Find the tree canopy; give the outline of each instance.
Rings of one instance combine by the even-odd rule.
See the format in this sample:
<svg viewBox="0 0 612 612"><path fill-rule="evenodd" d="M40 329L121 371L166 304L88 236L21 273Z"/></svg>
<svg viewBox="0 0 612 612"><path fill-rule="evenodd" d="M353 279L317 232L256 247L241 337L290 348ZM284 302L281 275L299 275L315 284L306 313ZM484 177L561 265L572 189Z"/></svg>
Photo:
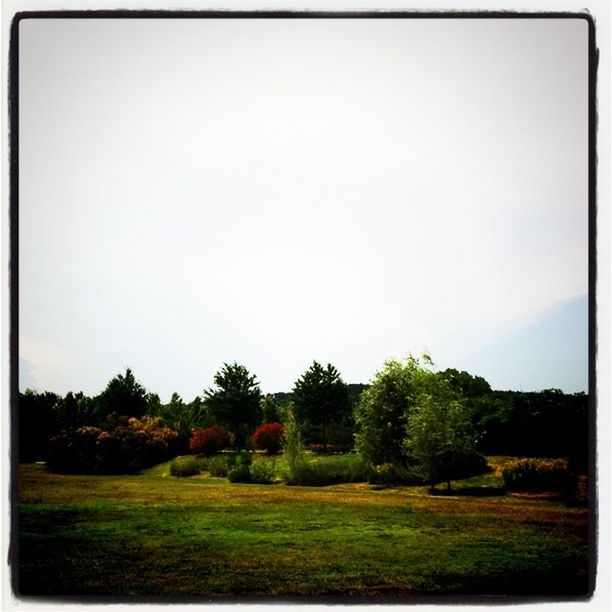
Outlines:
<svg viewBox="0 0 612 612"><path fill-rule="evenodd" d="M431 487L440 482L446 482L449 489L451 479L466 477L471 471L480 472L486 468L486 463L475 450L476 435L470 419L470 415L460 397L453 389L448 381L427 370L418 372L417 393L413 407L407 417L406 428L405 447L409 458L416 463L418 472Z"/></svg>
<svg viewBox="0 0 612 612"><path fill-rule="evenodd" d="M125 374L119 374L110 380L103 392L98 396L97 401L99 414L99 418L103 418L113 413L121 415L140 417L146 414L148 406L146 389L136 379L131 369L127 368Z"/></svg>
<svg viewBox="0 0 612 612"><path fill-rule="evenodd" d="M322 430L322 441L325 448L327 443L327 428L330 423L337 423L350 414L351 407L347 385L343 382L337 369L329 362L325 368L315 360L312 365L296 382L293 388L293 403L296 420L301 424L308 423L320 426Z"/></svg>
<svg viewBox="0 0 612 612"><path fill-rule="evenodd" d="M394 360L386 361L382 370L377 373L368 388L362 393L361 400L355 410L355 419L357 428L356 439L356 446L365 459L375 466L384 463L404 463L406 456L404 441L408 414L414 405L417 392L416 383L416 376L423 368L421 361L411 355L404 363Z"/></svg>
<svg viewBox="0 0 612 612"><path fill-rule="evenodd" d="M214 379L215 388L207 389L204 394L205 403L217 423L227 428L234 435L235 447L243 447L254 427L261 423L261 409L260 404L262 395L255 375L251 375L245 367L234 362L233 364L224 364L221 370L215 374Z"/></svg>

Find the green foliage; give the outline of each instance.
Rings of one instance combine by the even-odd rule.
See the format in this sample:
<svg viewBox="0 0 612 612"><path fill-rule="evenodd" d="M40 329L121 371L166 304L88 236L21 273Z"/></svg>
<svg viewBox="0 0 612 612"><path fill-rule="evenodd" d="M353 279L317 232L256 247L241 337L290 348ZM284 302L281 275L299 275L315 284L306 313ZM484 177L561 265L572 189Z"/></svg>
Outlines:
<svg viewBox="0 0 612 612"><path fill-rule="evenodd" d="M279 414L278 404L276 400L272 394L266 394L261 400L261 417L263 423L270 423L279 422L280 417Z"/></svg>
<svg viewBox="0 0 612 612"><path fill-rule="evenodd" d="M260 407L261 393L255 376L250 374L244 366L234 363L229 365L225 363L221 370L213 377L216 388L205 391L205 403L214 417L216 422L226 427L234 436L234 443L237 448L243 448L251 431L261 422L261 411Z"/></svg>
<svg viewBox="0 0 612 612"><path fill-rule="evenodd" d="M308 457L298 464L296 469L286 475L286 480L288 485L313 486L327 486L341 483L364 482L368 480L370 472L369 466L357 455L345 455L334 457Z"/></svg>
<svg viewBox="0 0 612 612"><path fill-rule="evenodd" d="M252 458L250 453L243 451L238 455L235 466L230 469L228 473L228 480L233 483L251 483L251 470Z"/></svg>
<svg viewBox="0 0 612 612"><path fill-rule="evenodd" d="M174 459L170 464L170 475L178 477L186 477L200 474L200 466L196 457L192 456L184 456Z"/></svg>
<svg viewBox="0 0 612 612"><path fill-rule="evenodd" d="M235 464L235 455L214 455L216 456L204 457L200 457L199 460L201 470L209 472L212 477L227 477L229 471Z"/></svg>
<svg viewBox="0 0 612 612"><path fill-rule="evenodd" d="M483 378L478 376L474 376L465 371L459 371L453 368L449 368L436 374L437 377L446 382L455 394L464 398L481 396L490 392L491 388L488 382Z"/></svg>
<svg viewBox="0 0 612 612"><path fill-rule="evenodd" d="M275 473L275 462L266 460L255 460L250 467L250 482L257 484L273 484Z"/></svg>
<svg viewBox="0 0 612 612"><path fill-rule="evenodd" d="M304 448L299 428L292 409L289 409L287 419L283 433L283 457L286 462L288 470L288 478L292 480L301 468L304 462Z"/></svg>
<svg viewBox="0 0 612 612"><path fill-rule="evenodd" d="M131 369L127 368L124 375L119 374L109 381L105 389L97 398L97 417L99 421L103 421L107 416L113 413L129 416L140 417L146 414L148 406L146 389L136 380Z"/></svg>
<svg viewBox="0 0 612 612"><path fill-rule="evenodd" d="M470 416L448 382L434 373L423 370L418 375L418 393L415 404L407 419L405 446L409 456L418 463L418 470L426 481L433 487L437 483L446 481L450 490L450 480L473 475L486 469L486 462L475 451L476 436L470 420Z"/></svg>
<svg viewBox="0 0 612 612"><path fill-rule="evenodd" d="M538 392L493 391L483 396L470 398L467 402L472 415L472 420L479 434L479 450L486 454L494 454L539 457L569 457L573 471L586 471L588 464L589 416L589 397L583 393L564 394L557 390L550 389Z"/></svg>
<svg viewBox="0 0 612 612"><path fill-rule="evenodd" d="M401 464L405 462L406 456L404 440L408 415L413 408L418 390L418 376L424 369L419 360L411 355L404 363L394 360L387 361L381 371L376 374L368 389L363 391L360 402L356 409L355 418L357 428L356 439L356 448L365 459L372 465L387 463Z"/></svg>
<svg viewBox="0 0 612 612"><path fill-rule="evenodd" d="M327 428L330 423L338 423L350 415L351 407L347 385L343 382L337 369L329 363L325 368L315 360L312 365L296 382L293 389L293 396L294 416L302 427L308 425L321 428L321 441L325 447L327 440Z"/></svg>
<svg viewBox="0 0 612 612"><path fill-rule="evenodd" d="M148 401L149 403L148 414L152 416L160 416L164 424L176 430L187 440L191 437L192 432L197 429L201 429L209 427L214 424L214 420L207 409L200 397L196 397L191 403L185 403L179 394L175 392L171 397L170 402L166 404L162 404L156 394L148 394Z"/></svg>

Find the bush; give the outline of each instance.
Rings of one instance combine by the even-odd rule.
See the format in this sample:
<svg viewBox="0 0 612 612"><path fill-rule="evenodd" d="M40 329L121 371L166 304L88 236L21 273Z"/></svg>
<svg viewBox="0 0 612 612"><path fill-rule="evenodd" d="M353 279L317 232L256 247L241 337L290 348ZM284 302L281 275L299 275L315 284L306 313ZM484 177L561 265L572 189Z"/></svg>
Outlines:
<svg viewBox="0 0 612 612"><path fill-rule="evenodd" d="M540 492L545 491L564 492L569 490L572 486L572 479L565 461L559 460L543 460L525 459L519 461L503 470L504 486L511 491L521 491Z"/></svg>
<svg viewBox="0 0 612 612"><path fill-rule="evenodd" d="M197 458L190 456L180 457L173 460L170 464L170 472L171 476L186 477L200 474L200 467Z"/></svg>
<svg viewBox="0 0 612 612"><path fill-rule="evenodd" d="M235 462L233 462L234 456L232 455L227 456L221 455L208 457L201 460L201 468L209 472L211 476L218 477L227 477L229 471Z"/></svg>
<svg viewBox="0 0 612 612"><path fill-rule="evenodd" d="M196 430L191 437L189 444L189 448L191 452L207 455L212 455L232 446L232 437L229 431L220 425L216 424L208 428Z"/></svg>
<svg viewBox="0 0 612 612"><path fill-rule="evenodd" d="M235 467L231 468L228 473L228 480L233 483L251 483L251 473L250 469L252 460L248 452L242 452L238 457Z"/></svg>
<svg viewBox="0 0 612 612"><path fill-rule="evenodd" d="M160 425L160 419L149 417L137 418L119 417L115 415L106 422L105 428L86 426L62 432L50 439L47 466L52 471L67 473L132 473L169 459L177 454L178 432Z"/></svg>
<svg viewBox="0 0 612 612"><path fill-rule="evenodd" d="M282 445L284 428L282 424L275 422L271 423L266 423L258 427L253 434L252 439L254 446L260 450L264 450L271 454L276 454L280 452Z"/></svg>
<svg viewBox="0 0 612 612"><path fill-rule="evenodd" d="M324 486L342 483L355 482L364 482L368 480L369 470L365 462L358 456L347 455L342 457L308 458L298 464L294 470L289 472L286 477L287 484L291 485L312 486Z"/></svg>
<svg viewBox="0 0 612 612"><path fill-rule="evenodd" d="M259 460L254 462L250 467L250 482L258 484L270 484L274 481L275 465L273 461Z"/></svg>

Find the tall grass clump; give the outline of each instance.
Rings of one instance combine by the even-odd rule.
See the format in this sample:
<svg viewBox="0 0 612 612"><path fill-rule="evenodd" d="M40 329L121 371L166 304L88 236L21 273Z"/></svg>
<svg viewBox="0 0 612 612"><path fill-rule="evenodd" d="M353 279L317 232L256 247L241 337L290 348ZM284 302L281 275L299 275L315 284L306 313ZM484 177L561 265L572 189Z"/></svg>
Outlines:
<svg viewBox="0 0 612 612"><path fill-rule="evenodd" d="M358 455L345 455L343 456L307 457L290 476L287 480L287 484L306 486L324 486L336 484L367 481L369 476L369 469L365 461Z"/></svg>
<svg viewBox="0 0 612 612"><path fill-rule="evenodd" d="M190 456L182 456L184 457L179 457L171 461L170 466L170 475L178 477L187 477L197 475L200 473L200 466L196 457Z"/></svg>
<svg viewBox="0 0 612 612"><path fill-rule="evenodd" d="M272 484L275 476L275 461L270 461L262 459L253 462L250 467L250 482L257 484Z"/></svg>
<svg viewBox="0 0 612 612"><path fill-rule="evenodd" d="M211 476L216 477L227 477L228 473L235 463L235 459L234 455L214 455L216 456L202 457L199 459L201 468L204 471L208 471Z"/></svg>

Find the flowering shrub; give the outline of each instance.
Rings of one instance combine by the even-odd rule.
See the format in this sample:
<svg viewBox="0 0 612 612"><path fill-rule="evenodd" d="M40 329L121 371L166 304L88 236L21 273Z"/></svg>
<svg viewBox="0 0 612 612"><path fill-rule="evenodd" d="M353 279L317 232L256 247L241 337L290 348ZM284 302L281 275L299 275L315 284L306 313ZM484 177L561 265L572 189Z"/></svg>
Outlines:
<svg viewBox="0 0 612 612"><path fill-rule="evenodd" d="M159 418L146 417L140 418L120 418L110 422L106 430L99 427L85 426L70 430L65 430L50 440L47 464L52 471L75 473L128 473L137 471L166 460L177 454L179 436L177 432L167 427L162 427Z"/></svg>
<svg viewBox="0 0 612 612"><path fill-rule="evenodd" d="M284 426L279 423L265 423L257 428L253 434L252 440L256 448L267 451L268 453L275 454L280 452L282 445Z"/></svg>
<svg viewBox="0 0 612 612"><path fill-rule="evenodd" d="M191 437L189 444L189 448L191 452L199 454L211 455L217 453L226 448L232 446L232 438L230 432L218 424L216 424L208 428L196 430Z"/></svg>

